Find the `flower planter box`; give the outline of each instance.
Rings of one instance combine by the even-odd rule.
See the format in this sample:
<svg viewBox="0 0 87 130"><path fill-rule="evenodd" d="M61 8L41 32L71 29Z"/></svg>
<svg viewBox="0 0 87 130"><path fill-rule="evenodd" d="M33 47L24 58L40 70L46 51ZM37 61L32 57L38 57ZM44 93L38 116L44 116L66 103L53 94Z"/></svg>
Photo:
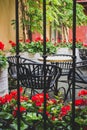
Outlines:
<svg viewBox="0 0 87 130"><path fill-rule="evenodd" d="M57 50L57 54L62 54L73 55L72 49L68 48L58 48ZM76 62L80 62L81 60L79 53L79 49L77 47L76 50Z"/></svg>
<svg viewBox="0 0 87 130"><path fill-rule="evenodd" d="M20 52L19 54L20 56L25 58L29 58L29 53L27 52Z"/></svg>
<svg viewBox="0 0 87 130"><path fill-rule="evenodd" d="M17 55L15 54L17 53L6 52L6 57L13 56Z"/></svg>
<svg viewBox="0 0 87 130"><path fill-rule="evenodd" d="M5 69L0 69L0 96L3 96L8 93L8 69L7 68Z"/></svg>
<svg viewBox="0 0 87 130"><path fill-rule="evenodd" d="M72 55L72 50L66 47L64 48L58 48L56 53L59 54L65 54Z"/></svg>
<svg viewBox="0 0 87 130"><path fill-rule="evenodd" d="M22 52L24 53L20 53L20 56L26 58L33 59L37 59L41 56L40 55L39 53L32 54L34 53Z"/></svg>

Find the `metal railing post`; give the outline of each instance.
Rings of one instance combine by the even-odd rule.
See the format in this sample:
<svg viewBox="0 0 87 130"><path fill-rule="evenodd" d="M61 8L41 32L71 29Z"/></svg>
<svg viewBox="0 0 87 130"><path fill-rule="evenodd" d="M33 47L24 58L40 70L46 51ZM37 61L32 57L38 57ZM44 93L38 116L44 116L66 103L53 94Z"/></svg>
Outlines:
<svg viewBox="0 0 87 130"><path fill-rule="evenodd" d="M20 130L20 93L19 80L19 75L18 77L19 73L19 17L18 16L19 12L18 14L19 5L18 0L15 0L15 10L16 24L16 51L17 63L17 67L16 65L17 69L17 104L18 108L17 113L17 120L18 130Z"/></svg>
<svg viewBox="0 0 87 130"><path fill-rule="evenodd" d="M76 57L75 53L76 43L75 45L76 41L76 0L73 0L73 79L71 80L73 80L72 84L73 82L72 87L72 130L76 129L75 128L75 67Z"/></svg>
<svg viewBox="0 0 87 130"><path fill-rule="evenodd" d="M43 59L44 73L44 110L43 115L44 125L43 123L44 127L44 130L46 130L46 118L47 120L46 113L46 75L45 77L46 73L46 56L47 58L46 53L46 0L43 0Z"/></svg>

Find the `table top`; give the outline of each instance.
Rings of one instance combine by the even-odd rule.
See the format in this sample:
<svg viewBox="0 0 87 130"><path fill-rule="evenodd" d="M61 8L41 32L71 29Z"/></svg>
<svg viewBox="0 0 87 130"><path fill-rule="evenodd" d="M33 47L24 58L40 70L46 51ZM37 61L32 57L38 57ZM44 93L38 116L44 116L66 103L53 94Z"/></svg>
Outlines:
<svg viewBox="0 0 87 130"><path fill-rule="evenodd" d="M72 63L72 58L68 56L48 56L46 59L47 62L67 62L71 61ZM38 59L39 61L43 61L43 57L39 57Z"/></svg>

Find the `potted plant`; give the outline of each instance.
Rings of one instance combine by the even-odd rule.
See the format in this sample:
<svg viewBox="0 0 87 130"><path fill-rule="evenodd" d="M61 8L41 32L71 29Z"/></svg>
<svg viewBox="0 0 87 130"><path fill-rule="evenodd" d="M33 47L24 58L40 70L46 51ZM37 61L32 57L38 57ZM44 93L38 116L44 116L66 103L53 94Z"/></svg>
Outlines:
<svg viewBox="0 0 87 130"><path fill-rule="evenodd" d="M44 42L43 44L43 38L39 37L38 38L37 36L35 40L31 42L29 41L30 42L25 42L25 48L24 46L25 50L26 51L33 54L38 53L42 54L43 52L43 46ZM55 53L56 52L56 48L57 48L54 43L53 43L47 39L46 41L46 45L47 53L50 54Z"/></svg>
<svg viewBox="0 0 87 130"><path fill-rule="evenodd" d="M61 54L65 54L72 55L72 49L73 45L72 42L73 44L72 38L71 41L70 39L67 43L66 40L62 41L59 40L57 44L58 49L57 50L58 55L59 54L63 53ZM80 54L81 55L80 50L82 50L81 52L83 52L82 47L83 49L84 47L83 42L79 39L77 40L76 41L76 45L75 43L76 49L76 61L78 62L82 61L81 60Z"/></svg>
<svg viewBox="0 0 87 130"><path fill-rule="evenodd" d="M21 57L23 54L23 58L24 56L30 58L28 57L32 58L33 56L33 59L35 54L36 56L36 53L39 53L39 56L43 54L43 39L40 37L36 37L36 39L31 42L29 39L26 39L25 42L21 41L19 43L19 50ZM48 40L46 42L47 55L48 54L56 53L56 50L57 48L54 43L53 43ZM12 53L10 54L15 54L16 50L16 43L10 40L9 42L11 46L10 52Z"/></svg>
<svg viewBox="0 0 87 130"><path fill-rule="evenodd" d="M7 63L7 58L5 54L4 53L4 45L0 40L0 96L4 95L4 94L8 93L8 71L7 66L8 68Z"/></svg>
<svg viewBox="0 0 87 130"><path fill-rule="evenodd" d="M14 41L10 40L9 41L10 46L11 44L11 49L10 50L11 54L15 54L16 52L16 43ZM19 52L24 52L24 44L22 40L19 40Z"/></svg>

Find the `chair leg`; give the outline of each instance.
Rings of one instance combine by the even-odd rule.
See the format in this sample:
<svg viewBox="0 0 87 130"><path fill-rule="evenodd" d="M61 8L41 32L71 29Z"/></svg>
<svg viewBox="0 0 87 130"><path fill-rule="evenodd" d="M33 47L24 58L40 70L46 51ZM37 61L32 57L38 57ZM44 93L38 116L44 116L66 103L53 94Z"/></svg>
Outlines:
<svg viewBox="0 0 87 130"><path fill-rule="evenodd" d="M55 84L54 91L54 95L58 95L58 79Z"/></svg>
<svg viewBox="0 0 87 130"><path fill-rule="evenodd" d="M14 79L10 77L9 76L8 81L9 91L10 93L12 89L13 90L17 89L17 83L16 79Z"/></svg>
<svg viewBox="0 0 87 130"><path fill-rule="evenodd" d="M64 101L66 101L69 91L71 96L70 88L71 90L71 84L73 83L70 83L67 91L65 95Z"/></svg>
<svg viewBox="0 0 87 130"><path fill-rule="evenodd" d="M27 88L22 87L24 88L23 94L26 94Z"/></svg>

